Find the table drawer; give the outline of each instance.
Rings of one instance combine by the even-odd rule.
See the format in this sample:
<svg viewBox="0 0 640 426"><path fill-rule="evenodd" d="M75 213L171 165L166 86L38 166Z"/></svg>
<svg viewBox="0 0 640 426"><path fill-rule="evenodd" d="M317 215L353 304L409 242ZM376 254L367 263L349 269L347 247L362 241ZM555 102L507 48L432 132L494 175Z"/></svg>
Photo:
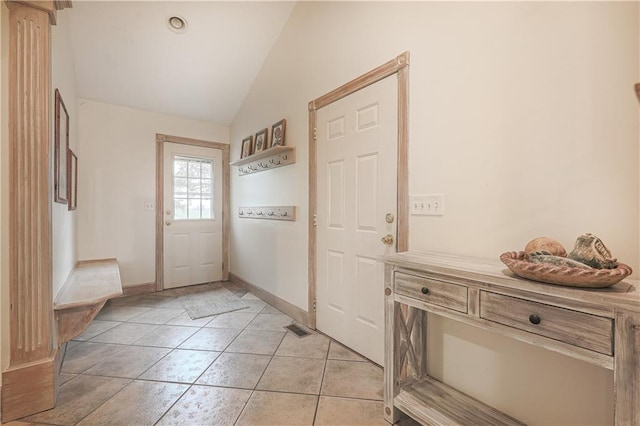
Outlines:
<svg viewBox="0 0 640 426"><path fill-rule="evenodd" d="M465 286L423 277L397 272L395 274L395 293L417 299L431 304L461 312L467 313L467 287Z"/></svg>
<svg viewBox="0 0 640 426"><path fill-rule="evenodd" d="M590 350L609 355L613 355L613 320L566 309L484 291L481 291L480 300L480 317L484 319L547 337Z"/></svg>

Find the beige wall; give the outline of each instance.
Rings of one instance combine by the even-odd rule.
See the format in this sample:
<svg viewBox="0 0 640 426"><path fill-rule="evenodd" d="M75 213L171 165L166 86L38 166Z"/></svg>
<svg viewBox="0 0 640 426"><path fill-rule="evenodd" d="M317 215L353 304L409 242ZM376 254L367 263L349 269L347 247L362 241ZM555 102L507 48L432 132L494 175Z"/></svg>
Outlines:
<svg viewBox="0 0 640 426"><path fill-rule="evenodd" d="M5 3L1 1L0 6L0 133L0 372L8 366L9 360L9 300L8 235L8 184L8 37L9 33L8 22L8 11ZM2 382L2 375L0 374L0 386Z"/></svg>
<svg viewBox="0 0 640 426"><path fill-rule="evenodd" d="M571 249L577 235L588 231L600 236L617 257L638 271L639 247L638 104L631 89L639 74L638 3L581 2L489 3L426 2L422 3L351 3L317 2L298 4L263 67L232 126L232 158L239 158L240 139L284 117L287 121L287 144L296 146L298 162L293 166L244 177L232 173L232 212L240 205L294 204L300 208L297 222L286 224L232 220L232 272L305 310L307 293L307 187L308 183L307 102L409 49L411 53L410 193L445 193L445 217L412 217L410 221L410 248L496 259L504 251L521 249L532 238L542 235L554 237ZM530 424L599 424L612 422L612 372L434 316L429 324L433 346L428 367L432 374Z"/></svg>
<svg viewBox="0 0 640 426"><path fill-rule="evenodd" d="M87 100L78 99L78 167L79 173L78 196L78 254L80 260L114 257L119 261L123 286L155 282L155 212L143 209L146 201L155 202L155 177L156 133L166 134L224 143L229 142L229 127Z"/></svg>
<svg viewBox="0 0 640 426"><path fill-rule="evenodd" d="M69 147L76 152L77 148L77 128L78 116L76 110L75 75L69 33L68 10L58 11L56 25L51 27L51 67L52 77L51 92L52 96L51 101L51 165L52 176L50 193L53 194L54 128L54 122L55 88L59 90L70 118ZM77 211L68 211L68 205L54 202L52 194L52 229L53 267L52 276L53 296L54 300L78 258L77 256L76 221Z"/></svg>

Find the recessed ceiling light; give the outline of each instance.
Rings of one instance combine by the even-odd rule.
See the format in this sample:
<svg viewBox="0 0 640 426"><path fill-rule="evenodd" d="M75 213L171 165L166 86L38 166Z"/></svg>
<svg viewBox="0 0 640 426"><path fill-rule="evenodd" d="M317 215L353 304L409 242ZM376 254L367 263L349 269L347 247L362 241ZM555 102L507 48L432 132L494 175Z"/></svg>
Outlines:
<svg viewBox="0 0 640 426"><path fill-rule="evenodd" d="M168 28L172 31L176 33L182 33L186 32L188 27L187 22L184 18L178 15L173 15L168 18L166 22Z"/></svg>

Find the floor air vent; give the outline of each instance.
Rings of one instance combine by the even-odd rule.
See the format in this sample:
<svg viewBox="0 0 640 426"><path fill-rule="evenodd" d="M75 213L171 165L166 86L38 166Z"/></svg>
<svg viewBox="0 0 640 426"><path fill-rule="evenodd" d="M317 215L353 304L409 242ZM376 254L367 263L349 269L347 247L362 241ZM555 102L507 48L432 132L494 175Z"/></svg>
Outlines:
<svg viewBox="0 0 640 426"><path fill-rule="evenodd" d="M310 334L310 333L294 324L293 324L283 327L297 336L300 337L304 337Z"/></svg>

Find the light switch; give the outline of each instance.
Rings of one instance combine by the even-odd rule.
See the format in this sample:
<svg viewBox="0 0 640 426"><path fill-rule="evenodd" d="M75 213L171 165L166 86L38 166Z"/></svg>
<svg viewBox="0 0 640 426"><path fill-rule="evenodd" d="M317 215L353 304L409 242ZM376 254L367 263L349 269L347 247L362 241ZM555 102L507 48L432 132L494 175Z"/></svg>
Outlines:
<svg viewBox="0 0 640 426"><path fill-rule="evenodd" d="M425 195L414 195L410 197L410 211L412 215L421 215L444 216L444 194L427 194Z"/></svg>

